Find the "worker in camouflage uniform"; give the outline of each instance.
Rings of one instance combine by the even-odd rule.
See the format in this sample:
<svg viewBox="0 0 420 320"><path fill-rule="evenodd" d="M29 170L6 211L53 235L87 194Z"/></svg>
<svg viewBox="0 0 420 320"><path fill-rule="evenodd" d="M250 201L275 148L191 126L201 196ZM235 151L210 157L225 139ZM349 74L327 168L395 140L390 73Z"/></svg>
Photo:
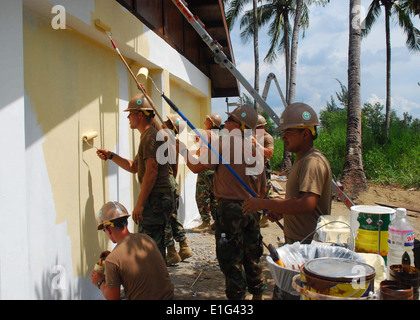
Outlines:
<svg viewBox="0 0 420 320"><path fill-rule="evenodd" d="M130 99L128 107L124 112L129 112L128 118L131 129L137 129L141 134L138 152L134 160L126 159L106 149L98 149L97 154L103 160L111 160L119 166L129 172L137 174L141 187L132 215L133 221L137 224L139 233L145 233L155 240L164 259L166 262L165 230L174 209L174 200L169 177L169 163L163 161L159 161L158 156L159 147L165 142L157 139L158 129L153 125L155 113L152 106L144 94L138 94Z"/></svg>
<svg viewBox="0 0 420 320"><path fill-rule="evenodd" d="M213 191L213 182L214 170L205 170L198 173L196 184L196 201L198 209L202 222L202 224L196 228L193 228L192 231L197 233L210 231L210 230L214 229L214 225L210 221L215 219L215 211L217 206ZM219 113L207 115L204 123L205 127L204 137L208 139L208 142L218 138L217 132L220 128L222 119ZM203 146L207 148L201 140L197 154L200 155L200 150ZM196 141L199 141L198 136Z"/></svg>
<svg viewBox="0 0 420 320"><path fill-rule="evenodd" d="M169 147L173 147L173 155L176 157L170 163L169 169L170 173L170 180L175 202L174 205L174 209L166 229L165 240L165 244L167 248L167 266L174 265L189 258L193 255L192 251L188 244L185 230L181 222L178 218L178 214L180 190L176 179L178 167L178 152L175 151L176 144L170 142ZM183 119L177 115L169 116L165 122L165 126L174 133L175 136L179 134L180 130L180 125ZM180 247L179 252L176 251L175 242L178 242Z"/></svg>
<svg viewBox="0 0 420 320"><path fill-rule="evenodd" d="M260 263L260 259L263 253L263 244L259 225L261 213L256 211L245 214L241 211L243 202L251 196L248 187L257 196L264 197L266 184L263 155L258 152L251 140L251 135L250 131L255 130L257 123L257 114L252 107L240 106L230 113L222 133L218 150L229 167L219 161L209 161L210 153L207 153L207 159L201 158L198 163L190 161L190 155L185 146L180 144L180 154L184 156L190 169L196 173L208 169L214 169L214 193L217 200L217 209L215 219L216 254L221 269L225 276L227 298L231 300L240 300L245 298L247 291L253 295L252 299L256 300L261 299L265 288L265 278ZM242 161L236 161L235 154L243 155ZM232 169L240 179L231 173ZM254 156L254 161L247 160ZM223 156L229 156L229 160Z"/></svg>
<svg viewBox="0 0 420 320"><path fill-rule="evenodd" d="M264 129L267 123L266 119L262 115L258 115L258 121L256 129L256 138L258 139L253 139L253 141L260 152L264 154L264 162L266 177L267 186L266 187L266 198L269 198L272 192L271 173L271 167L270 160L273 155L274 151L274 140L272 136ZM261 218L260 225L261 229L269 226L268 218L264 214Z"/></svg>

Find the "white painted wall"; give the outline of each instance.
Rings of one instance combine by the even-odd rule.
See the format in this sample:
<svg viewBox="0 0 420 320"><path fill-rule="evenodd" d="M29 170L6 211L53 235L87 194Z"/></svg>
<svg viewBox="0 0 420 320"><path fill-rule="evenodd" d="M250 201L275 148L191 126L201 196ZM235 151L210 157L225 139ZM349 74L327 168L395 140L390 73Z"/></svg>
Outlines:
<svg viewBox="0 0 420 320"><path fill-rule="evenodd" d="M24 5L37 12L56 4L61 4L66 7L69 23L80 32L89 37L97 35L98 31L92 31L90 12L94 6L94 0L57 1L47 0L0 0L0 41L3 45L0 51L0 147L2 153L0 160L0 198L2 223L0 227L0 299L101 299L102 295L90 282L90 277L86 278L73 269L72 256L72 244L68 230L68 221L57 223L56 205L54 201L53 190L56 186L51 185L43 150L44 135L38 124L31 100L25 92L24 82L23 37L22 27L24 17L22 13ZM151 31L145 30L151 46L150 62L154 67L167 70L175 77L185 84L193 86L204 97L209 95L208 79L195 67ZM118 141L115 152L124 155L129 155L131 134L126 116L122 111L128 102L129 96L130 79L123 64L119 63L116 68L119 79L119 100ZM120 201L131 211L132 191L131 183L132 175L109 162L108 167L109 191L108 198ZM191 223L198 215L195 199L195 188L196 174L189 173L182 186L180 217L186 226ZM99 37L97 41L109 46L109 39ZM135 54L127 52L127 54L139 58ZM165 108L162 102L161 107L163 112Z"/></svg>

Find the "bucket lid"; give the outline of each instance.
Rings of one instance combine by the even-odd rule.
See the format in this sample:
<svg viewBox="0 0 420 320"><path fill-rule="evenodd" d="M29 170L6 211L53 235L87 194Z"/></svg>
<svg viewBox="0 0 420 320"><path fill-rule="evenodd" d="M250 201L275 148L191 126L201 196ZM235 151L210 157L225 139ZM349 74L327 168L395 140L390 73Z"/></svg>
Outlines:
<svg viewBox="0 0 420 320"><path fill-rule="evenodd" d="M308 261L304 266L304 272L316 277L326 280L330 280L346 282L363 278L367 279L373 278L375 275L375 269L371 266L367 264L358 262L353 260L340 258L319 258Z"/></svg>
<svg viewBox="0 0 420 320"><path fill-rule="evenodd" d="M350 208L352 212L358 213L375 214L394 214L396 211L393 209L388 207L380 206L359 205L358 205L355 205Z"/></svg>

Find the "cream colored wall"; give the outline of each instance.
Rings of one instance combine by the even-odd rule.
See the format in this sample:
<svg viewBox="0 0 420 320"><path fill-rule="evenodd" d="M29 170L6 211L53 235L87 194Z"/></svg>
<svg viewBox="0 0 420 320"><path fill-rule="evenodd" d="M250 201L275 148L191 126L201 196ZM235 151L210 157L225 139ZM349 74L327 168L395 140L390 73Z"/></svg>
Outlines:
<svg viewBox="0 0 420 320"><path fill-rule="evenodd" d="M27 188L29 225L29 252L32 272L31 279L35 298L57 298L92 297L92 292L98 292L90 283L89 275L101 251L113 247L101 232L96 231L98 211L105 201L122 199L130 212L140 190L135 176L119 169L111 162L103 162L96 155L96 149L82 142L82 135L92 131L98 131L98 137L91 141L96 146L119 152L123 157L134 158L140 137L139 132L130 130L126 118L127 114L122 112L131 96L139 91L106 36L94 27L93 22L97 17L112 26L113 37L135 73L142 66L150 67L150 75L158 85L178 106L184 115L198 128L202 128L206 113L210 114L210 81L169 46L160 40L114 0L86 0L94 10L90 12L90 25L86 25L88 18L70 14L81 10L75 5L83 2L69 2L67 21L69 26L64 30L53 30L49 11L55 1L39 0L23 1L23 65L24 73L26 140L27 169ZM51 280L51 268L62 264L66 272L66 290L50 292L46 278ZM148 80L145 85L162 117L172 112ZM186 179L188 186L194 187L194 176L183 166L178 177L179 184L185 189ZM183 203L189 203L188 216L197 215L194 195L184 194Z"/></svg>

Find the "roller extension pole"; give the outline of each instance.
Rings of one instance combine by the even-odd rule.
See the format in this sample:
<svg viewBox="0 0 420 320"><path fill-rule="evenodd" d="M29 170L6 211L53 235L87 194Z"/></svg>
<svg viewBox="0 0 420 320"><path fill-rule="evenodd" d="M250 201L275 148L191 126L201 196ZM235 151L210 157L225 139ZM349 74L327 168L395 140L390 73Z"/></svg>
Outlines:
<svg viewBox="0 0 420 320"><path fill-rule="evenodd" d="M155 112L162 124L163 126L164 122L160 115L157 111L152 101L141 86L136 77L127 63L122 55L120 51L113 40L110 34L111 33L107 33L112 45L118 54L120 58L124 64L136 83L139 90L143 93Z"/></svg>
<svg viewBox="0 0 420 320"><path fill-rule="evenodd" d="M214 59L216 63L225 68L240 82L256 101L268 114L276 124L278 127L280 124L280 119L267 103L258 93L240 72L236 68L223 52L222 47L217 41L213 39L205 29L204 24L200 21L198 17L193 15L188 8L186 3L182 0L172 0L181 13L195 30L212 51L216 55Z"/></svg>

